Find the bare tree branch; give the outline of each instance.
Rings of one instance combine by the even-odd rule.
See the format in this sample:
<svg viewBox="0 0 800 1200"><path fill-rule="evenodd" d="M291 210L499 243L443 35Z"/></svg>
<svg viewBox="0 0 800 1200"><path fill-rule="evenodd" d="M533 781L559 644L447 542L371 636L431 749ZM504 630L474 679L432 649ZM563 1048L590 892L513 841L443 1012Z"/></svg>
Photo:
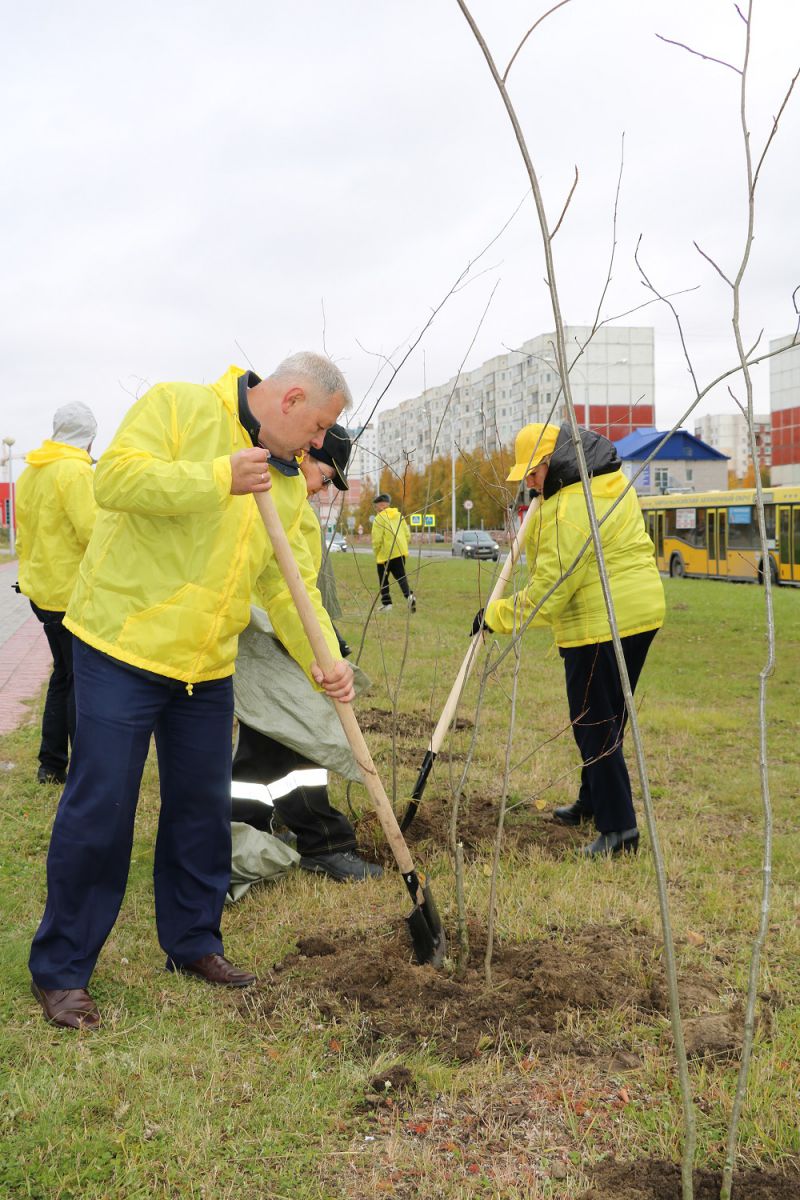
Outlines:
<svg viewBox="0 0 800 1200"><path fill-rule="evenodd" d="M736 74L741 76L742 71L729 62L702 53L679 41L667 38L660 34L656 33L656 37L663 42L682 48L691 54L725 67L735 72Z"/></svg>
<svg viewBox="0 0 800 1200"><path fill-rule="evenodd" d="M729 287L733 288L733 283L725 274L715 261L705 252L702 249L696 241L692 242L698 252L712 267Z"/></svg>
<svg viewBox="0 0 800 1200"><path fill-rule="evenodd" d="M559 0L559 2L541 16L527 32L519 43L510 60L502 77L502 82L505 84L509 73L514 62L523 47L525 43L534 31L545 19L562 6L569 2L569 0Z"/></svg>
<svg viewBox="0 0 800 1200"><path fill-rule="evenodd" d="M574 180L557 223L552 231L549 235L551 242L555 237L563 221L572 198L577 186L579 178L578 168L576 163L575 168L575 175Z"/></svg>
<svg viewBox="0 0 800 1200"><path fill-rule="evenodd" d="M752 178L752 190L754 191L757 185L762 165L771 144L777 131L780 120L787 105L797 81L800 76L800 67L793 77L785 95L777 115L773 120L773 124L769 135L763 149Z"/></svg>

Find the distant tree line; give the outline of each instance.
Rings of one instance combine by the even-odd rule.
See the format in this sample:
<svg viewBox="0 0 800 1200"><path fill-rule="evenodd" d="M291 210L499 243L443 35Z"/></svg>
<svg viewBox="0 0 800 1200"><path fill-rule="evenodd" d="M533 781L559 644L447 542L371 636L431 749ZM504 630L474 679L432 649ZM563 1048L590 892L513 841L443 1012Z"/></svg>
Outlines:
<svg viewBox="0 0 800 1200"><path fill-rule="evenodd" d="M473 453L457 455L455 466L455 480L457 524L460 529L467 525L467 512L463 509L464 500L471 500L470 525L477 528L502 529L507 525L507 513L516 496L516 486L505 482L505 477L513 462L513 455L507 450L488 452L480 450ZM452 470L451 457L439 456L418 471L411 460L404 471L383 468L377 491L388 493L394 505L407 517L416 512L434 514L438 530L450 529L451 520ZM365 489L356 514L356 523L368 527L375 491Z"/></svg>

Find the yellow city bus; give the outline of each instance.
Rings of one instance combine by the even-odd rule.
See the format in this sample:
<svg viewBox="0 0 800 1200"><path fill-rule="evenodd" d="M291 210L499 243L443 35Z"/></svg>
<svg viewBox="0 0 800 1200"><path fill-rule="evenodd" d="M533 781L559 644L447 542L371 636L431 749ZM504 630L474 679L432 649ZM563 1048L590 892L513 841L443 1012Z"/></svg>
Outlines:
<svg viewBox="0 0 800 1200"><path fill-rule="evenodd" d="M654 545L659 570L674 577L703 577L743 581L763 581L765 567L760 547L754 488L741 490L639 497L645 523ZM763 489L769 562L767 568L774 584L800 585L800 487L773 487Z"/></svg>

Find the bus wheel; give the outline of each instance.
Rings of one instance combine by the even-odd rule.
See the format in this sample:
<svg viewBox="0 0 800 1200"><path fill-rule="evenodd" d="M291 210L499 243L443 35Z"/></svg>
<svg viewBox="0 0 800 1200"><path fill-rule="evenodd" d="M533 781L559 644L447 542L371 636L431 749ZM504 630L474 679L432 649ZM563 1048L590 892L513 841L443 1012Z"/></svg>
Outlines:
<svg viewBox="0 0 800 1200"><path fill-rule="evenodd" d="M669 572L671 577L676 578L681 578L685 576L685 566L682 558L678 553L672 556L670 563L670 568Z"/></svg>
<svg viewBox="0 0 800 1200"><path fill-rule="evenodd" d="M780 587L780 582L778 570L774 560L770 555L769 562L770 580L773 587ZM759 564L758 577L759 583L763 585L764 579L763 561Z"/></svg>

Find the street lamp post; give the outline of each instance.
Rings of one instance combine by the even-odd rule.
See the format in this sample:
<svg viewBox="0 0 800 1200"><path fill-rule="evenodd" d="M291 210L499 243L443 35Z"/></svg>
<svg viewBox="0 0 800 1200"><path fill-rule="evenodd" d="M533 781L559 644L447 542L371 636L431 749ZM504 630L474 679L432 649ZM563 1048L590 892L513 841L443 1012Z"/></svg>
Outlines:
<svg viewBox="0 0 800 1200"><path fill-rule="evenodd" d="M13 558L15 551L15 516L12 451L11 449L15 443L14 437L5 437L2 444L6 447L5 456L8 473L9 499L9 544L10 552Z"/></svg>

